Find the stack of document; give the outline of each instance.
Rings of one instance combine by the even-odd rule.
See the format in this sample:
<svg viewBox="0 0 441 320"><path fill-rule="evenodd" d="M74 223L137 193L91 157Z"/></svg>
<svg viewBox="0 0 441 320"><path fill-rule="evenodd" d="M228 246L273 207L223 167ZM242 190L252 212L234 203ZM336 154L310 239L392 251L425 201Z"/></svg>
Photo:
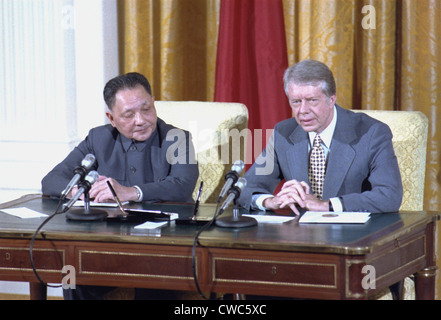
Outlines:
<svg viewBox="0 0 441 320"><path fill-rule="evenodd" d="M370 212L320 212L308 211L303 214L299 220L299 223L363 223L367 222L370 218Z"/></svg>

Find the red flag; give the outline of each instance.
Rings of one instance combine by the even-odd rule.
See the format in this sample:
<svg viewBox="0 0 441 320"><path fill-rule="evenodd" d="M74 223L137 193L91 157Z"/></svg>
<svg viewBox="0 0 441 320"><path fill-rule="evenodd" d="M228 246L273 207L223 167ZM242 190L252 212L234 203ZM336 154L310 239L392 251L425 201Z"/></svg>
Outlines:
<svg viewBox="0 0 441 320"><path fill-rule="evenodd" d="M291 116L291 111L283 87L283 74L288 65L282 0L222 0L220 11L219 31L214 100L221 102L240 102L247 106L249 113L249 128L253 134L255 129L272 129L276 123ZM262 141L264 145L268 137ZM250 140L247 146L251 147ZM251 159L247 159L248 164Z"/></svg>

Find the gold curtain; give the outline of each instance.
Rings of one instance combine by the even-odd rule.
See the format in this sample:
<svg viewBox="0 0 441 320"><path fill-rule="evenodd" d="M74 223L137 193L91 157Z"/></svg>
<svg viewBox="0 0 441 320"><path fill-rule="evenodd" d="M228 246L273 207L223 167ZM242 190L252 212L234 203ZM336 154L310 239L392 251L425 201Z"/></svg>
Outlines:
<svg viewBox="0 0 441 320"><path fill-rule="evenodd" d="M155 100L188 100L211 101L214 94L214 80L219 10L220 0L119 0L118 5L120 41L120 69L124 72L138 71L144 74L150 80Z"/></svg>
<svg viewBox="0 0 441 320"><path fill-rule="evenodd" d="M393 110L417 110L425 113L429 120L429 129L424 206L425 210L441 211L441 7L441 1L437 0L283 0L289 64L308 58L321 60L333 70L337 83L338 103L345 108ZM213 101L220 0L119 0L121 71L138 71L143 73L150 79L156 100L192 100ZM441 294L441 280L437 281L437 297ZM441 231L437 239L441 242ZM441 265L441 256L437 264Z"/></svg>

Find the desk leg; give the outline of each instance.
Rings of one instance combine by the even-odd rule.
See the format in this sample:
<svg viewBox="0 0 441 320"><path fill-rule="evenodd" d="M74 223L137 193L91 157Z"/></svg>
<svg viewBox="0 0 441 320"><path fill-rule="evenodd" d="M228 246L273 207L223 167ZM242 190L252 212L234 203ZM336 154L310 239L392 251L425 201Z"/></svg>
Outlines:
<svg viewBox="0 0 441 320"><path fill-rule="evenodd" d="M234 293L233 296L233 300L246 300L246 295L238 293Z"/></svg>
<svg viewBox="0 0 441 320"><path fill-rule="evenodd" d="M435 286L436 282L435 282L437 267L435 266L433 267L429 267L424 269L420 271L415 274L415 291L417 300L435 300Z"/></svg>
<svg viewBox="0 0 441 320"><path fill-rule="evenodd" d="M47 287L42 284L38 282L31 282L29 283L30 287L30 299L33 300L46 300L47 298Z"/></svg>

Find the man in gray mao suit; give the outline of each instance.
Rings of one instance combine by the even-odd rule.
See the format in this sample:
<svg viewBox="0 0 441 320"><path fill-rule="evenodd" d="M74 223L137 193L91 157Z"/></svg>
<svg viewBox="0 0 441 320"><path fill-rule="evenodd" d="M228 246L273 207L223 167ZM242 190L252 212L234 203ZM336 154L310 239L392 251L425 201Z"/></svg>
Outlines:
<svg viewBox="0 0 441 320"><path fill-rule="evenodd" d="M193 202L192 195L199 173L189 132L173 127L157 117L150 85L146 78L138 73L129 73L110 80L104 88L104 99L109 109L106 113L110 124L91 129L87 137L59 164L42 179L42 190L45 195L59 197L73 175L73 171L88 153L95 155L96 161L92 169L98 171L99 179L92 186L89 192L90 198L97 202L113 201L113 196L106 182L110 182L121 201L160 201ZM75 289L67 289L63 291L65 299L101 299L115 288L109 287L85 286L78 285ZM135 289L135 299L172 299L178 296L177 292L161 290ZM72 196L78 191L76 186L68 196Z"/></svg>
<svg viewBox="0 0 441 320"><path fill-rule="evenodd" d="M336 105L336 89L334 77L328 67L320 62L312 60L304 60L286 70L284 78L285 91L293 112L293 118L285 120L277 124L266 148L245 175L247 185L238 201L243 207L264 210L278 209L288 207L298 215L301 210L324 211L343 211L396 212L401 204L403 191L399 168L392 144L392 133L387 125L364 114L346 110ZM319 196L312 192L309 172L310 156L315 135L320 135L325 161L325 175L322 192ZM282 180L285 180L280 192L274 195L273 192Z"/></svg>
<svg viewBox="0 0 441 320"><path fill-rule="evenodd" d="M199 173L189 132L173 127L157 117L150 85L145 77L137 73L130 73L115 78L109 81L104 88L104 98L109 109L106 114L110 121L110 124L91 129L87 137L59 164L42 179L42 194L58 197L69 182L73 175L73 169L80 165L82 159L89 153L95 155L96 161L92 169L98 171L100 179L91 186L90 196L96 202L113 201L113 196L107 185L107 180L111 183L121 201L167 201L192 202L192 192L195 186ZM73 189L71 194L75 193L77 189Z"/></svg>

